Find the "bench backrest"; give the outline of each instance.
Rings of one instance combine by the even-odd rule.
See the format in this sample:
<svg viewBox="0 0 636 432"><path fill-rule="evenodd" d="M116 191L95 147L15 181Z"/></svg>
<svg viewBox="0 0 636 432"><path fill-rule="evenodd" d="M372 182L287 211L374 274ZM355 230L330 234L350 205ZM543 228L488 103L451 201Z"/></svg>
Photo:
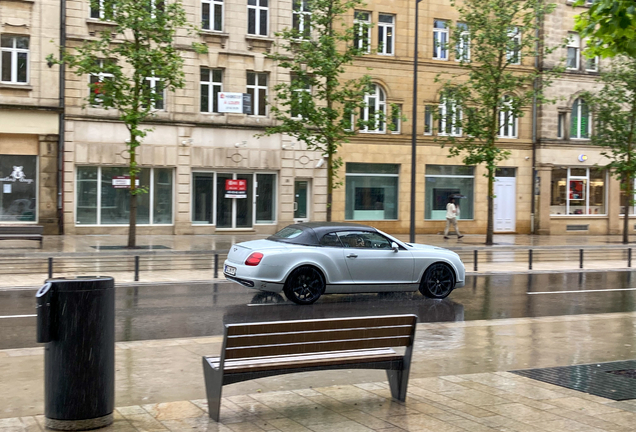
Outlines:
<svg viewBox="0 0 636 432"><path fill-rule="evenodd" d="M35 225L0 225L0 234L43 234L43 226Z"/></svg>
<svg viewBox="0 0 636 432"><path fill-rule="evenodd" d="M225 326L224 348L220 359L237 359L276 355L305 354L333 351L411 346L413 342L417 315L389 315L383 316L325 319L285 321L239 324L229 324Z"/></svg>

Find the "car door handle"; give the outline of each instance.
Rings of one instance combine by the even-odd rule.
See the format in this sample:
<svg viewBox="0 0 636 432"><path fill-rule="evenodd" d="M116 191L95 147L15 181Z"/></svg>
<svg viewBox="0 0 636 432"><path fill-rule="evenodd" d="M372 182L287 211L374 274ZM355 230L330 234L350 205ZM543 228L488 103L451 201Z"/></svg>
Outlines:
<svg viewBox="0 0 636 432"><path fill-rule="evenodd" d="M347 258L357 258L358 256L358 255L354 253L349 253L351 254L347 255Z"/></svg>

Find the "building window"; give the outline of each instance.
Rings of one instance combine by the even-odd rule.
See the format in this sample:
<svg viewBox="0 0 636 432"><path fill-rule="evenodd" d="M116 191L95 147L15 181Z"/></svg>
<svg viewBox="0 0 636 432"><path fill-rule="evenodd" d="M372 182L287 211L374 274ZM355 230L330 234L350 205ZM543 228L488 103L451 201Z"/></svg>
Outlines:
<svg viewBox="0 0 636 432"><path fill-rule="evenodd" d="M391 125L390 129L392 134L401 134L402 111L402 105L393 105L391 108Z"/></svg>
<svg viewBox="0 0 636 432"><path fill-rule="evenodd" d="M394 25L395 17L392 15L383 14L379 14L378 23L378 54L387 55L394 55Z"/></svg>
<svg viewBox="0 0 636 432"><path fill-rule="evenodd" d="M624 202L625 196L625 192L621 187L619 203L620 205L620 215L625 215L625 209ZM636 194L631 197L631 201L632 202L628 203L629 213L630 216L636 214L636 208L634 204L635 202L636 204ZM635 188L632 190L636 191L636 179L632 179L633 183L632 187Z"/></svg>
<svg viewBox="0 0 636 432"><path fill-rule="evenodd" d="M268 0L248 0L248 35L268 36Z"/></svg>
<svg viewBox="0 0 636 432"><path fill-rule="evenodd" d="M433 59L446 60L448 59L448 52L447 48L448 40L448 34L447 21L441 20L434 20L433 39Z"/></svg>
<svg viewBox="0 0 636 432"><path fill-rule="evenodd" d="M1 82L13 84L24 84L28 82L29 76L29 36L17 36L4 34L0 36L0 50L1 54L0 58Z"/></svg>
<svg viewBox="0 0 636 432"><path fill-rule="evenodd" d="M302 117L302 112L306 112L305 106L311 101L311 88L310 84L303 82L299 77L295 76L292 79L292 97L290 109L290 113L291 117L298 118Z"/></svg>
<svg viewBox="0 0 636 432"><path fill-rule="evenodd" d="M359 49L366 53L370 52L371 30L371 16L369 12L355 11L354 16L354 47Z"/></svg>
<svg viewBox="0 0 636 432"><path fill-rule="evenodd" d="M293 29L297 32L299 37L306 40L310 39L311 35L311 17L310 0L293 0Z"/></svg>
<svg viewBox="0 0 636 432"><path fill-rule="evenodd" d="M265 173L243 174L204 172L193 172L192 205L192 223L216 225L220 228L228 228L249 227L253 225L252 218L254 214L256 224L271 224L276 222L276 194L277 186L276 175ZM228 180L238 180L245 180L246 186L246 199L241 199L228 197L225 190ZM253 198L255 194L255 205Z"/></svg>
<svg viewBox="0 0 636 432"><path fill-rule="evenodd" d="M446 206L451 195L461 195L467 197L455 201L459 208L459 215L458 219L473 219L474 183L474 167L461 165L457 166L451 165L426 165L425 170L425 220L446 220Z"/></svg>
<svg viewBox="0 0 636 432"><path fill-rule="evenodd" d="M267 82L268 78L267 73L263 73L247 72L247 93L251 95L251 111L252 115L267 116L267 99L268 91Z"/></svg>
<svg viewBox="0 0 636 432"><path fill-rule="evenodd" d="M37 222L37 199L38 195L37 178L37 156L33 155L10 155L0 154L0 187L2 188L0 198L0 222Z"/></svg>
<svg viewBox="0 0 636 432"><path fill-rule="evenodd" d="M513 27L508 31L509 44L507 52L507 59L510 64L519 65L521 56L520 50L521 40L521 33L519 27Z"/></svg>
<svg viewBox="0 0 636 432"><path fill-rule="evenodd" d="M600 57L596 56L595 57L586 59L586 65L585 67L586 71L591 72L598 72L598 66L599 58Z"/></svg>
<svg viewBox="0 0 636 432"><path fill-rule="evenodd" d="M424 135L432 135L433 133L433 113L434 107L430 105L426 105L425 107L424 120Z"/></svg>
<svg viewBox="0 0 636 432"><path fill-rule="evenodd" d="M558 122L557 127L557 138L561 139L565 138L564 134L565 130L566 118L566 113L564 112L560 112L558 113L557 122Z"/></svg>
<svg viewBox="0 0 636 432"><path fill-rule="evenodd" d="M152 107L156 110L165 110L166 90L164 85L161 79L154 77L147 77L144 84L144 100L149 102ZM144 108L146 105L144 103Z"/></svg>
<svg viewBox="0 0 636 432"><path fill-rule="evenodd" d="M551 187L551 200L550 211L551 215L606 215L605 200L606 171L598 168L578 168L561 168L552 170Z"/></svg>
<svg viewBox="0 0 636 432"><path fill-rule="evenodd" d="M360 132L376 133L385 133L386 101L385 93L381 87L376 84L372 88L372 92L365 94L365 105L361 110L361 120L366 123L363 128L360 129Z"/></svg>
<svg viewBox="0 0 636 432"><path fill-rule="evenodd" d="M130 200L129 188L120 188L113 185L113 179L123 179L129 175L129 169L125 167L104 167L85 166L77 168L77 174L76 225L125 225L129 224ZM173 223L173 170L169 168L142 168L138 174L139 187L146 187L149 192L137 195L137 223L141 225L169 225Z"/></svg>
<svg viewBox="0 0 636 432"><path fill-rule="evenodd" d="M513 114L511 104L511 97L507 95L502 98L501 107L499 114L499 137L513 138L517 138L517 124L518 120L516 116Z"/></svg>
<svg viewBox="0 0 636 432"><path fill-rule="evenodd" d="M456 61L466 62L470 61L470 33L467 24L463 23L458 23L456 31L460 32L459 33L459 37L457 41L456 50Z"/></svg>
<svg viewBox="0 0 636 432"><path fill-rule="evenodd" d="M580 39L580 36L576 33L569 33L568 37L567 48L567 53L566 68L570 70L578 70L579 68Z"/></svg>
<svg viewBox="0 0 636 432"><path fill-rule="evenodd" d="M201 0L202 14L202 29L207 30L222 31L223 29L224 0Z"/></svg>
<svg viewBox="0 0 636 432"><path fill-rule="evenodd" d="M201 112L211 112L218 113L218 93L223 91L222 88L222 69L213 69L201 68L200 94L201 96Z"/></svg>
<svg viewBox="0 0 636 432"><path fill-rule="evenodd" d="M586 103L583 99L579 98L574 101L572 106L571 119L570 138L577 139L589 139L590 135L590 115L588 107Z"/></svg>
<svg viewBox="0 0 636 432"><path fill-rule="evenodd" d="M114 65L114 60L108 59L99 59L95 61L100 70L100 72L96 74L91 74L89 78L89 88L90 92L89 97L89 102L95 106L101 105L106 94L106 91L104 85L105 83L114 79L114 75L107 70Z"/></svg>
<svg viewBox="0 0 636 432"><path fill-rule="evenodd" d="M457 106L456 102L452 99L444 97L440 98L439 108L438 135L462 136L462 131L460 124L463 114L461 108Z"/></svg>
<svg viewBox="0 0 636 432"><path fill-rule="evenodd" d="M350 220L396 220L398 212L398 197L399 165L390 164L346 163L345 219Z"/></svg>
<svg viewBox="0 0 636 432"><path fill-rule="evenodd" d="M107 20L113 18L114 6L115 0L90 0L90 17L96 19Z"/></svg>

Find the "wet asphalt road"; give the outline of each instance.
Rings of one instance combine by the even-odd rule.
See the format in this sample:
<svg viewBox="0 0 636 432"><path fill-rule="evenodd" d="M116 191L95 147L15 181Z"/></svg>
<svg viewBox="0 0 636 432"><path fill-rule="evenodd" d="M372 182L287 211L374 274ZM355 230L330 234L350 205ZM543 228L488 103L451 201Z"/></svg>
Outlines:
<svg viewBox="0 0 636 432"><path fill-rule="evenodd" d="M468 277L466 287L455 290L446 300L429 300L416 293L337 295L325 296L312 306L297 306L279 295L262 293L231 283L118 287L116 294L116 328L118 341L142 340L221 335L223 323L409 313L417 314L421 322L435 322L606 313L636 311L636 272L586 272L576 273L493 275ZM38 346L35 340L35 290L0 290L0 349L18 348Z"/></svg>

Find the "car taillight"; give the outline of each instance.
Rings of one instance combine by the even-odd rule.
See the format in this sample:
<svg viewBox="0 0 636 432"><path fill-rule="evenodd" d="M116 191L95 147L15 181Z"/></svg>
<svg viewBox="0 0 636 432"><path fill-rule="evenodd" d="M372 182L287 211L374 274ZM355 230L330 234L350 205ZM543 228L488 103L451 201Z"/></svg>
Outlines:
<svg viewBox="0 0 636 432"><path fill-rule="evenodd" d="M261 261L263 257L263 254L259 252L254 252L249 255L245 262L245 265L250 266L257 266Z"/></svg>

